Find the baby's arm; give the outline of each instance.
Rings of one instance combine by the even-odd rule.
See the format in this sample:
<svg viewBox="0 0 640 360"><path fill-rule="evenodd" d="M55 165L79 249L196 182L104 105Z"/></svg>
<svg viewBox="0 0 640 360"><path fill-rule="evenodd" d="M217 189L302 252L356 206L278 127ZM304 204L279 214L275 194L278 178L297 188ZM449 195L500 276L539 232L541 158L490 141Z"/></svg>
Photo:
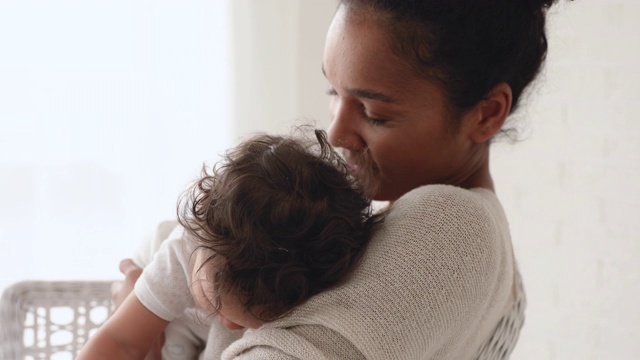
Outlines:
<svg viewBox="0 0 640 360"><path fill-rule="evenodd" d="M77 360L115 360L144 359L154 343L163 332L169 322L159 317L145 307L133 291L116 311L112 317L107 320L89 340L79 354Z"/></svg>

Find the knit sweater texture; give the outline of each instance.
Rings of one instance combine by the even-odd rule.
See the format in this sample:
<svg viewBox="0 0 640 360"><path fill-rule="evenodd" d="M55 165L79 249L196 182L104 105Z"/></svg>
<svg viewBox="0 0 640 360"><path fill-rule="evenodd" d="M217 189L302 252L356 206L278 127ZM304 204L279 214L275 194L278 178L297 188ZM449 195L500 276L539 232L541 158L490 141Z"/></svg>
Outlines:
<svg viewBox="0 0 640 360"><path fill-rule="evenodd" d="M490 340L498 323L511 311L520 288L514 284L517 273L506 216L495 194L485 189L468 190L446 185L428 185L413 190L396 201L388 212L384 221L376 230L360 263L344 284L315 296L283 318L264 325L260 329L247 331L223 353L222 359L403 359L474 359L481 347Z"/></svg>

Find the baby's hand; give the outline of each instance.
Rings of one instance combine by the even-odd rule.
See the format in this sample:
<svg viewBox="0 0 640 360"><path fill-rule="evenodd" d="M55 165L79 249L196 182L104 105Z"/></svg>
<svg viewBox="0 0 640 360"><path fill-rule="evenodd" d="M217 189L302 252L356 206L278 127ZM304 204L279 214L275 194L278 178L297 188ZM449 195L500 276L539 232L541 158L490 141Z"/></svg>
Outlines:
<svg viewBox="0 0 640 360"><path fill-rule="evenodd" d="M124 300L133 290L135 284L142 272L142 269L136 265L131 259L125 259L120 262L119 269L122 274L126 276L123 281L115 282L111 288L111 299L116 308L120 306Z"/></svg>

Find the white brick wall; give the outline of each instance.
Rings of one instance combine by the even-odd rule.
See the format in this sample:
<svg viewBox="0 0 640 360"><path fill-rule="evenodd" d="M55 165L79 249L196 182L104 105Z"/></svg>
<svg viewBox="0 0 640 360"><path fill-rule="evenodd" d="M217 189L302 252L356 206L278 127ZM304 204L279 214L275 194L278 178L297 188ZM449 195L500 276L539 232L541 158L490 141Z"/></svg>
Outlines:
<svg viewBox="0 0 640 360"><path fill-rule="evenodd" d="M493 168L499 194L510 218L515 249L526 284L529 302L526 324L512 359L637 359L640 352L640 179L640 123L638 119L640 95L640 2L629 0L581 0L563 4L552 10L549 20L549 55L546 70L532 93L529 103L519 115L526 140L516 144L497 144L494 148Z"/></svg>

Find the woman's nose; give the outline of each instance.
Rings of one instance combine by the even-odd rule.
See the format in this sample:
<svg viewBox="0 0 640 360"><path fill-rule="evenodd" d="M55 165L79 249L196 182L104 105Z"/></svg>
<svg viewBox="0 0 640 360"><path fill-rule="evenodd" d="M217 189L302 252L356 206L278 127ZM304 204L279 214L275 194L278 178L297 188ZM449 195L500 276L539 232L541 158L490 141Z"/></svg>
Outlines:
<svg viewBox="0 0 640 360"><path fill-rule="evenodd" d="M331 121L327 131L329 143L333 146L353 151L361 150L364 146L364 142L359 132L359 126L357 114L351 111L349 105L339 100L335 100L332 104L330 109Z"/></svg>

